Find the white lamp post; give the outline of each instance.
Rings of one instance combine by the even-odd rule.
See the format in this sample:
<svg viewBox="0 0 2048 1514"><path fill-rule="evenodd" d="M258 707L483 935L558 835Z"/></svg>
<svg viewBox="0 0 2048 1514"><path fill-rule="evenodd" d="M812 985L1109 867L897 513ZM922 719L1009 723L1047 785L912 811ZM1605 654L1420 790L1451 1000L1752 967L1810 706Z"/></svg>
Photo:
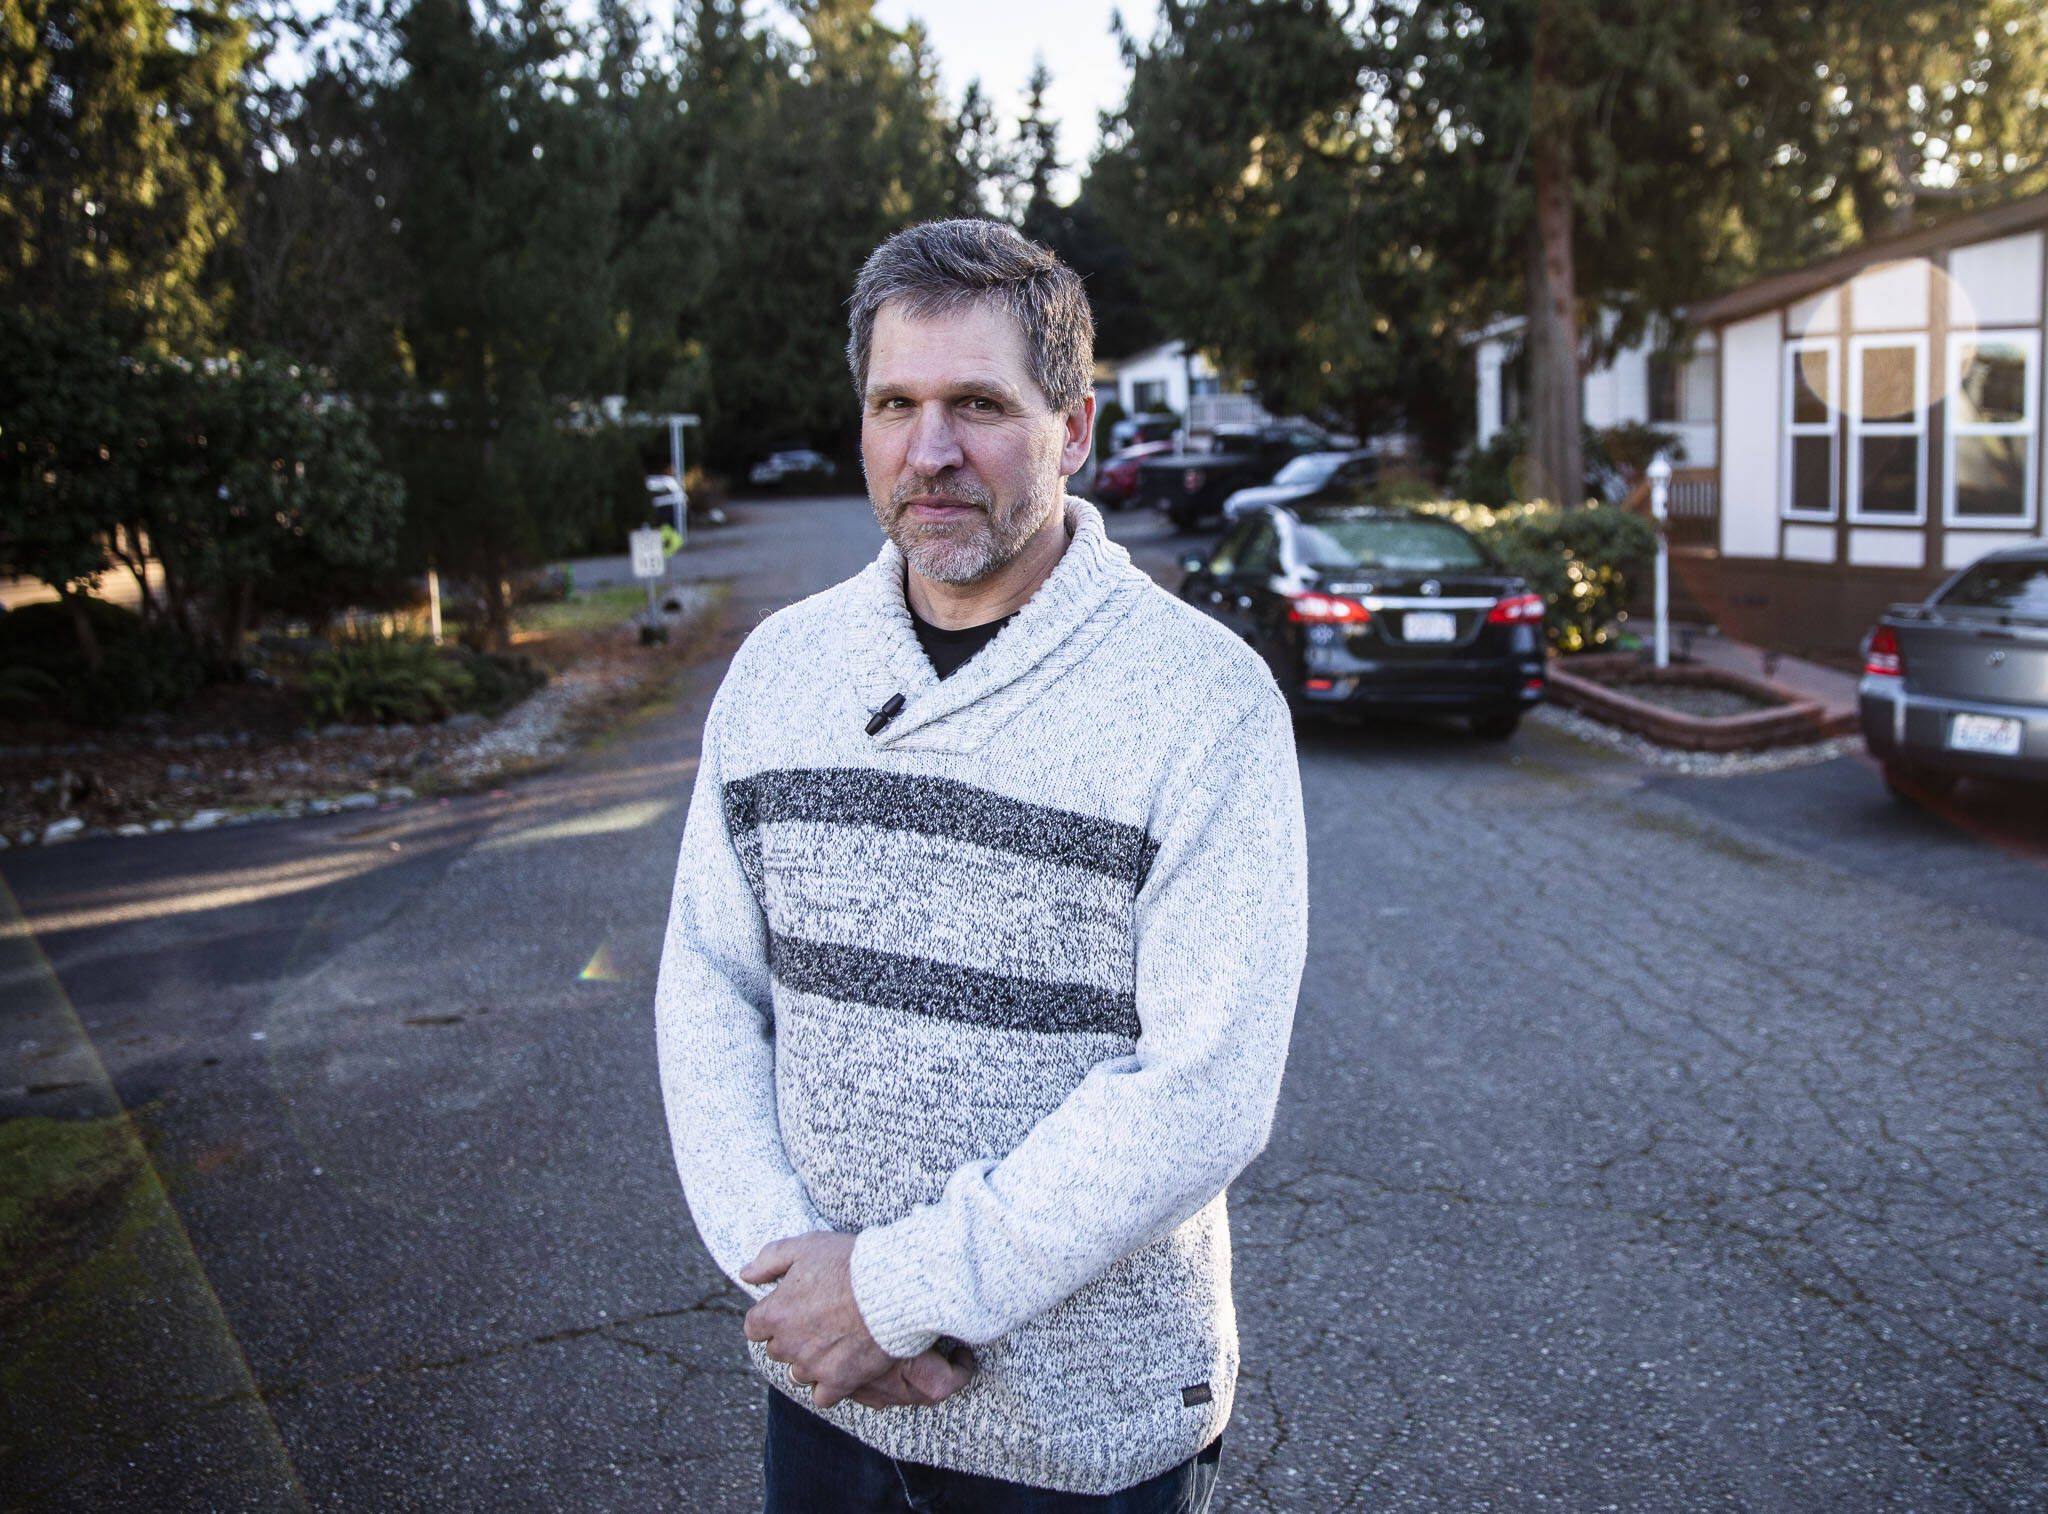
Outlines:
<svg viewBox="0 0 2048 1514"><path fill-rule="evenodd" d="M1661 451L1650 463L1647 471L1651 486L1651 506L1658 533L1655 568L1654 645L1654 664L1659 670L1669 667L1669 611L1668 548L1666 529L1669 484L1673 468Z"/></svg>

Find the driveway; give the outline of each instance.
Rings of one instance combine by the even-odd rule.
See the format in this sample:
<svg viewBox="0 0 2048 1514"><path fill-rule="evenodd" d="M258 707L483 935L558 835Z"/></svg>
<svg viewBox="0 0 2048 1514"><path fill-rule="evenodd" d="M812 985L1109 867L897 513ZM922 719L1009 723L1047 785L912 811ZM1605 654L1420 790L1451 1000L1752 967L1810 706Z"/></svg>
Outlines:
<svg viewBox="0 0 2048 1514"><path fill-rule="evenodd" d="M1673 780L1534 724L1504 747L1429 725L1301 734L1311 854L1312 945L1273 1142L1233 1188L1244 1368L1219 1510L2027 1508L2048 1482L2048 1143L2041 1036L2048 888L2034 823L1982 798L1950 818L1897 812L1854 761L1747 779ZM0 867L18 913L0 934L7 1114L131 1113L158 1176L94 1311L9 1337L0 1478L9 1508L676 1510L746 1514L757 1506L760 1397L737 1348L740 1301L695 1242L668 1157L652 1058L651 989L699 724L721 667L714 656L679 698L559 774L439 806L6 855ZM761 613L849 571L872 551L873 521L856 501L763 503L680 567L731 581L727 646ZM1184 542L1145 517L1112 517L1112 529L1162 575Z"/></svg>

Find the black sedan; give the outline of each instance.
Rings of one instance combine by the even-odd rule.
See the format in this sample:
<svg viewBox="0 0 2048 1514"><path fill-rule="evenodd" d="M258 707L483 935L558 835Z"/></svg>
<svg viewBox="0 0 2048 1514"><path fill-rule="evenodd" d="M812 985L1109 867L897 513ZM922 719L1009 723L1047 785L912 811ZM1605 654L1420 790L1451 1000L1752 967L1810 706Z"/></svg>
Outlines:
<svg viewBox="0 0 2048 1514"><path fill-rule="evenodd" d="M1500 740L1512 735L1523 712L1541 700L1546 676L1542 598L1497 562L1473 536L1450 522L1409 511L1341 506L1266 507L1243 518L1207 558L1189 556L1180 596L1241 634L1266 658L1287 698L1300 713L1444 713L1468 717L1476 734Z"/></svg>
<svg viewBox="0 0 2048 1514"><path fill-rule="evenodd" d="M1938 797L1964 776L2048 780L2048 544L1993 553L1957 573L1921 604L1893 606L1867 637L1859 703L1864 738L1895 794L1909 800Z"/></svg>

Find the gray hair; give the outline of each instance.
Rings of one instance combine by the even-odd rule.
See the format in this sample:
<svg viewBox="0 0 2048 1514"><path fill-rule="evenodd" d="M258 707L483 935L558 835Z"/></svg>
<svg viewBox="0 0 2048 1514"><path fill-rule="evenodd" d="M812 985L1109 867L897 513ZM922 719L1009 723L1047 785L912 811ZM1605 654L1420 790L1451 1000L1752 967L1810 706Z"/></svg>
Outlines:
<svg viewBox="0 0 2048 1514"><path fill-rule="evenodd" d="M1092 315L1080 278L1051 251L1028 240L1003 223L982 219L956 219L923 223L893 234L867 258L851 296L847 355L858 396L865 398L875 318L883 305L899 299L907 316L927 320L983 301L1013 316L1026 340L1032 378L1054 411L1066 411L1090 390L1094 368Z"/></svg>

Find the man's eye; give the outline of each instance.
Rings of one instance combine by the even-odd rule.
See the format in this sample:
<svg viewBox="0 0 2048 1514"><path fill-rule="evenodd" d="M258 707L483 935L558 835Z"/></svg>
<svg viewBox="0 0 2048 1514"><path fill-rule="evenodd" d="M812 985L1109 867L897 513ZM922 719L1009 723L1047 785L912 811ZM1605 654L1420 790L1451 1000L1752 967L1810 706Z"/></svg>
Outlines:
<svg viewBox="0 0 2048 1514"><path fill-rule="evenodd" d="M989 398L977 396L966 400L966 407L977 413L988 414L996 412L999 408L996 402Z"/></svg>

